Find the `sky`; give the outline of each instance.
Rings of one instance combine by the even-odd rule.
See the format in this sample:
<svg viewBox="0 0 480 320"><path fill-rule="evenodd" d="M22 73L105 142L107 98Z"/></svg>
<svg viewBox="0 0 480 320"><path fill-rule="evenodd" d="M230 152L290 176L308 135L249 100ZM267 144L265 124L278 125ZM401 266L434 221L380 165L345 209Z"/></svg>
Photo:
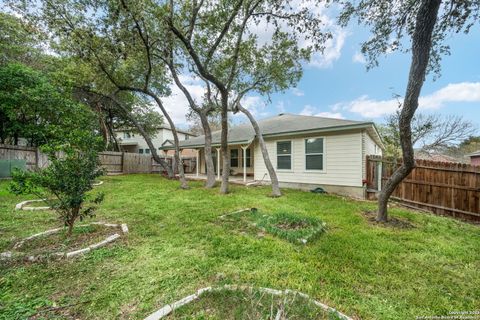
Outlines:
<svg viewBox="0 0 480 320"><path fill-rule="evenodd" d="M368 31L357 26L349 26L349 28L336 30L333 41L329 43L324 56L315 56L311 63L304 65L304 76L296 87L281 93L274 94L270 102L256 95L251 95L244 100L243 104L249 108L258 119L274 116L282 112L357 120L370 120L380 123L384 121L385 116L395 111L398 107L397 95L403 96L406 87L411 57L409 53L394 52L381 57L379 66L367 71L364 58L360 52L361 42L368 38ZM441 76L435 82L432 75L428 76L421 93L419 112L426 113L439 113L443 115L459 115L475 124L480 135L480 29L478 23L468 35L456 34L446 40L451 47L451 56L443 56ZM181 127L188 127L185 118L186 103L178 90L173 89L173 96L165 102L176 123ZM192 83L190 89L200 95L204 90ZM244 118L235 115L234 122L246 122Z"/></svg>

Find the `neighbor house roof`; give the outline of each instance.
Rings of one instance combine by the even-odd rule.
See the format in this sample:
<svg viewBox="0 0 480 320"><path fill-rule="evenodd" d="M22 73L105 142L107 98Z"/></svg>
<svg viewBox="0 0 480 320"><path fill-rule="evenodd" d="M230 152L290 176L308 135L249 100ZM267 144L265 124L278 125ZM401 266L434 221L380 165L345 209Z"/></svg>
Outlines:
<svg viewBox="0 0 480 320"><path fill-rule="evenodd" d="M470 157L475 157L480 156L480 150L477 151L467 155Z"/></svg>
<svg viewBox="0 0 480 320"><path fill-rule="evenodd" d="M354 129L367 129L372 137L379 145L383 147L381 139L373 123L371 122L357 121L329 118L313 116L307 116L283 113L276 116L258 121L258 124L262 133L265 138L302 134L316 133L347 130ZM228 133L228 144L247 144L252 142L255 137L254 130L250 123L230 127ZM205 136L204 135L180 142L180 149L203 147L205 142ZM221 137L221 130L212 133L212 145L216 146L220 145ZM164 146L165 149L173 148L173 146Z"/></svg>
<svg viewBox="0 0 480 320"><path fill-rule="evenodd" d="M131 131L136 131L136 128L119 128L114 131L118 132ZM196 135L190 132L182 130L177 128L176 130L178 133L187 134L190 136L191 136L195 137ZM157 130L165 129L167 130L171 130L171 127L165 124L166 125L161 125L156 127Z"/></svg>

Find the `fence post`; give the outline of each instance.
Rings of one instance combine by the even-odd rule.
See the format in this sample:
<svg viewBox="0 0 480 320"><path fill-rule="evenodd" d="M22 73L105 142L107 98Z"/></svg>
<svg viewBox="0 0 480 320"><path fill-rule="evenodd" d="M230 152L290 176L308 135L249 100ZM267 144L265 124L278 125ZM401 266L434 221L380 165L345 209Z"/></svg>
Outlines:
<svg viewBox="0 0 480 320"><path fill-rule="evenodd" d="M124 162L125 164L124 157L125 152L122 151L121 156L121 172L123 173L125 172L124 167Z"/></svg>

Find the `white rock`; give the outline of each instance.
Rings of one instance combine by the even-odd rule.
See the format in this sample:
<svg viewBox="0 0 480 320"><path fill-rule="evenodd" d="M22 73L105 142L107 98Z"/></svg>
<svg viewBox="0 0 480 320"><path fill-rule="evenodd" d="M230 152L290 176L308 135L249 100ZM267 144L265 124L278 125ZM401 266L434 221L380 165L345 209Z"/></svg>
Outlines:
<svg viewBox="0 0 480 320"><path fill-rule="evenodd" d="M148 316L145 320L157 320L162 318L169 314L173 311L172 307L169 305L167 305Z"/></svg>
<svg viewBox="0 0 480 320"><path fill-rule="evenodd" d="M129 232L128 226L125 224L121 224L121 228L123 233L125 234Z"/></svg>
<svg viewBox="0 0 480 320"><path fill-rule="evenodd" d="M88 248L84 248L84 249L77 250L75 251L69 252L66 254L66 258L69 258L86 253L90 251L92 249Z"/></svg>
<svg viewBox="0 0 480 320"><path fill-rule="evenodd" d="M198 297L198 295L197 294L193 294L191 295L186 297L182 299L177 301L171 305L172 309L174 310L197 299Z"/></svg>
<svg viewBox="0 0 480 320"><path fill-rule="evenodd" d="M9 251L5 252L0 253L0 259L4 260L9 259L12 257L12 253Z"/></svg>

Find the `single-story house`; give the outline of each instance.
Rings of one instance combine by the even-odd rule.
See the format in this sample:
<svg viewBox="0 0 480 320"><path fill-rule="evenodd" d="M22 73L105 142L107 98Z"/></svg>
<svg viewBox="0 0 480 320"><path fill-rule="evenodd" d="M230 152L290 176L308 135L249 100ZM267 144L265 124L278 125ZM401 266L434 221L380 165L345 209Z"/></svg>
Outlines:
<svg viewBox="0 0 480 320"><path fill-rule="evenodd" d="M480 166L480 150L477 151L468 155L470 158L470 163L471 165Z"/></svg>
<svg viewBox="0 0 480 320"><path fill-rule="evenodd" d="M356 121L283 113L276 116L262 120L258 122L267 146L269 156L276 171L281 187L287 187L305 189L312 189L316 187L322 187L328 192L364 198L363 181L366 177L366 155L381 155L384 148L382 141L374 123L370 122ZM259 181L266 182L270 180L255 133L250 123L239 125L229 128L228 137L229 154L231 167L231 175L243 176L243 180L252 179ZM197 176L205 174L204 135L180 142L180 149L195 149L197 153ZM221 132L216 130L212 135L212 152L216 173L220 178L220 170L222 166L220 150ZM166 150L174 146L165 146Z"/></svg>

